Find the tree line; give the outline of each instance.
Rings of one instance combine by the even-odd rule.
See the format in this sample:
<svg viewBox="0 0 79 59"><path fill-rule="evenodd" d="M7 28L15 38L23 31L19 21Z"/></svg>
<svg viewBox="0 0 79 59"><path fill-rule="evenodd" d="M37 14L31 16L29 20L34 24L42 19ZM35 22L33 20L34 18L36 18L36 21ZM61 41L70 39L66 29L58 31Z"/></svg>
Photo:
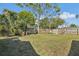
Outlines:
<svg viewBox="0 0 79 59"><path fill-rule="evenodd" d="M57 17L55 18L53 18L53 14L51 14L47 11L51 10L52 11L57 15L59 14L60 10L59 6L55 4L43 3L21 3L23 4L18 3L18 4L15 5L21 8L23 8L23 10L19 12L12 11L8 9L4 9L2 14L0 14L0 34L2 35L6 35L4 34L9 35L9 34L14 35L21 35L23 33L25 36L28 28L29 27L35 27L36 26L39 33L39 28L43 28L44 29L48 28L51 29L56 28L60 25L64 24L64 20L61 19ZM32 11L27 11L26 9L27 7L32 9L30 10ZM41 15L44 15L44 18L40 19ZM36 24L36 20L38 20L37 22Z"/></svg>
<svg viewBox="0 0 79 59"><path fill-rule="evenodd" d="M3 14L0 14L0 33L2 34L8 34L6 35L10 34L14 34L13 35L22 33L23 31L25 35L26 33L27 26L33 26L35 23L35 19L33 13L25 11L25 10L20 11L22 12L17 13L13 11L7 10L9 9L4 9L3 12ZM5 33L3 33L3 32L4 32ZM6 33L6 32L7 32L8 33Z"/></svg>

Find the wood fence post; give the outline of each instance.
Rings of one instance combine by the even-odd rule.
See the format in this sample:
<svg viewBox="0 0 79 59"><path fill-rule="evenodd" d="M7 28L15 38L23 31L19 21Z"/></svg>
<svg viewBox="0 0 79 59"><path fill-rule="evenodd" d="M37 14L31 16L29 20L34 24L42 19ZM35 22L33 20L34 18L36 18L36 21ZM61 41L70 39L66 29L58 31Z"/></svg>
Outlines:
<svg viewBox="0 0 79 59"><path fill-rule="evenodd" d="M78 34L78 27L77 29L77 36Z"/></svg>

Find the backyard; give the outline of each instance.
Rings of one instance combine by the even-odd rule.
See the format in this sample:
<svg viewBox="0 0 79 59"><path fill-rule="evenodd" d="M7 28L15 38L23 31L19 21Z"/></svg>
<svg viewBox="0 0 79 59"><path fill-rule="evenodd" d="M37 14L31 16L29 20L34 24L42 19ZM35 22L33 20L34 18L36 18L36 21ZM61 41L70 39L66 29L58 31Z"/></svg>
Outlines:
<svg viewBox="0 0 79 59"><path fill-rule="evenodd" d="M79 4L65 4L59 3L61 4L51 3L13 3L15 4L11 3L6 3L8 4L0 4L1 5L0 8L0 56L78 56L79 54L79 23L79 12L73 12L75 11L79 11L78 8L79 8L78 6ZM72 9L75 8L77 9Z"/></svg>
<svg viewBox="0 0 79 59"><path fill-rule="evenodd" d="M77 54L78 55L76 52L79 52L77 50L79 49L79 45L78 47L79 41L78 43L79 39L79 35L61 35L47 34L35 34L37 35L33 34L32 35L22 36L15 39L7 39L9 40L7 41L6 37L2 38L4 37L1 37L0 42L0 47L1 49L1 43L3 47L3 50L0 49L0 53L2 55L22 55L20 54L24 55L28 55L26 54L30 55L34 55L38 54L36 55L47 56L45 55L54 56L60 56L64 55L64 56ZM22 41L20 43L18 43L18 41L17 42L15 41L17 43L11 43L14 42L10 40L19 40L20 41ZM31 49L29 46L26 46L29 44L21 43L22 42L26 42L26 43L29 42L32 47ZM7 45L8 41L9 41L11 42ZM1 41L2 39L6 39L3 41ZM75 40L76 44L74 42L72 45L72 41L73 43ZM26 47L27 48L24 47L25 45ZM19 51L19 52L16 51L20 50ZM74 49L75 47L75 51ZM12 54L11 53L12 51Z"/></svg>
<svg viewBox="0 0 79 59"><path fill-rule="evenodd" d="M60 35L46 34L40 34L36 35L33 35L22 37L23 38L21 39L26 41L28 39L31 43L39 55L59 55L57 56L62 55L60 56L64 55L68 55L69 53L70 47L71 49L71 44L73 40L79 40L79 35ZM77 52L79 51L74 51Z"/></svg>

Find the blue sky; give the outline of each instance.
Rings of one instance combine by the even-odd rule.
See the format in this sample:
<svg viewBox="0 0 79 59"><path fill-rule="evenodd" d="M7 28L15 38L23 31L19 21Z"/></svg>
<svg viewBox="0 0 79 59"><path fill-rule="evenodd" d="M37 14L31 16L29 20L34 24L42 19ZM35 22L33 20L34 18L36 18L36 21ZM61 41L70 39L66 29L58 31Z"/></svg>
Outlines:
<svg viewBox="0 0 79 59"><path fill-rule="evenodd" d="M6 8L17 12L21 11L22 9L18 7L14 4L9 3L5 4L7 3L0 3L0 13L2 13L2 10Z"/></svg>
<svg viewBox="0 0 79 59"><path fill-rule="evenodd" d="M61 9L61 14L63 14L61 15L63 18L66 21L67 24L72 24L73 22L74 24L79 25L79 19L74 18L74 17L76 14L79 14L79 4L78 3L69 3L69 4L68 3L61 3L59 5ZM0 4L0 13L2 13L2 11L3 9L7 8L7 9L13 10L13 11L20 12L22 10L22 8L18 7L15 4L7 3L7 4L6 3L2 3ZM65 15L65 16L62 16L62 15ZM68 17L67 15L69 15ZM29 10L29 9L28 9ZM65 18L64 18L65 17Z"/></svg>
<svg viewBox="0 0 79 59"><path fill-rule="evenodd" d="M62 3L64 4L59 4L59 5L61 9L62 14L63 12L67 12L73 14L78 14L79 16L79 4L77 3L68 3L70 4L66 3ZM73 18L69 18L64 20L69 24L72 24L73 23L77 25L79 25L79 19Z"/></svg>

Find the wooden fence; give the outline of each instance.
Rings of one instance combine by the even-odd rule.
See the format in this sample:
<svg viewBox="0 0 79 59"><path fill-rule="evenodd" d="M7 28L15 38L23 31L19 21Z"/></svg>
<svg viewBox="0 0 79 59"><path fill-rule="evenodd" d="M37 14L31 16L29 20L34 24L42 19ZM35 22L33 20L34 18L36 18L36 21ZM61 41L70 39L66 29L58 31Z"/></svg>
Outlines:
<svg viewBox="0 0 79 59"><path fill-rule="evenodd" d="M56 34L79 34L79 28L60 28L58 29L53 29L52 28L51 33ZM40 29L40 33L50 33L50 30L48 29Z"/></svg>

